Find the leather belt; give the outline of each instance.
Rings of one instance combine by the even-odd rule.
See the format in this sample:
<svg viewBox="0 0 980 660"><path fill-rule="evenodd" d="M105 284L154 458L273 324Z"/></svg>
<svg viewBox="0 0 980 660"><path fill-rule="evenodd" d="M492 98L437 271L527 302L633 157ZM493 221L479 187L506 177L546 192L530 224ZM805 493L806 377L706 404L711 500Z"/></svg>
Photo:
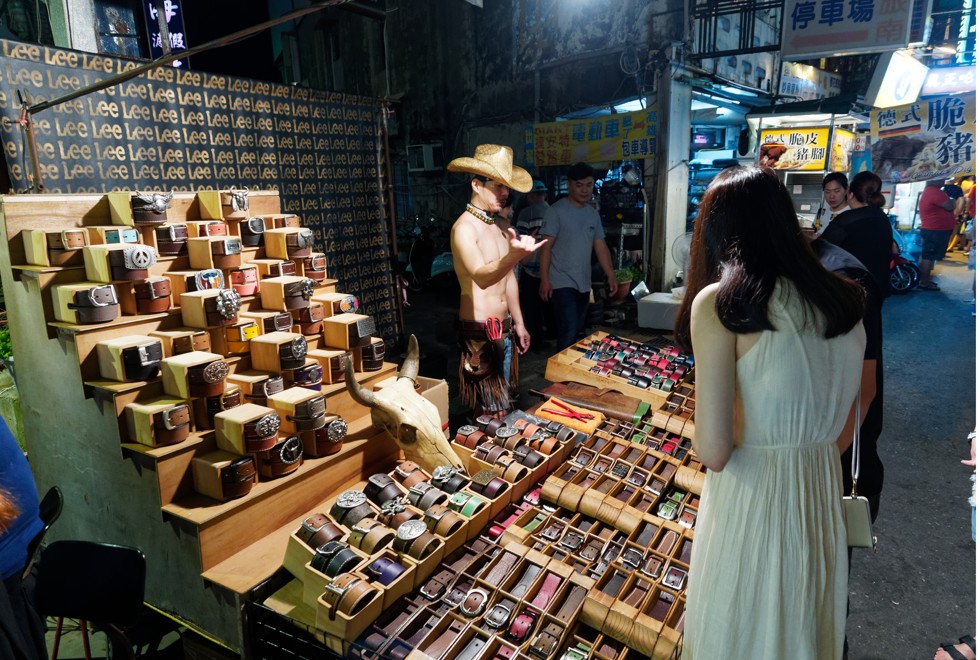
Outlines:
<svg viewBox="0 0 980 660"><path fill-rule="evenodd" d="M450 508L468 518L473 516L480 511L487 505L487 501L478 496L464 492L457 492L450 497L449 506Z"/></svg>
<svg viewBox="0 0 980 660"><path fill-rule="evenodd" d="M287 332L292 328L293 320L290 312L283 312L262 318L264 333L279 332Z"/></svg>
<svg viewBox="0 0 980 660"><path fill-rule="evenodd" d="M338 527L324 514L320 513L316 513L304 520L296 534L306 545L315 549L330 542L339 540L344 536L344 532Z"/></svg>
<svg viewBox="0 0 980 660"><path fill-rule="evenodd" d="M521 465L525 466L532 469L538 467L546 460L544 455L533 449L528 445L524 445L514 450L514 455Z"/></svg>
<svg viewBox="0 0 980 660"><path fill-rule="evenodd" d="M455 641L466 630L467 626L466 622L458 620L450 619L449 624L431 643L421 650L428 656L434 658L442 658Z"/></svg>
<svg viewBox="0 0 980 660"><path fill-rule="evenodd" d="M150 279L134 285L134 289L137 311L141 314L148 314L159 313L169 310L171 303L171 280L165 277Z"/></svg>
<svg viewBox="0 0 980 660"><path fill-rule="evenodd" d="M365 518L351 526L351 532L347 541L354 547L368 555L373 555L391 544L395 537L395 531L376 519Z"/></svg>
<svg viewBox="0 0 980 660"><path fill-rule="evenodd" d="M437 466L432 474L431 483L443 491L450 494L457 493L469 483L469 479L465 474L462 469L450 466Z"/></svg>
<svg viewBox="0 0 980 660"><path fill-rule="evenodd" d="M386 501L381 507L380 520L388 526L392 528L397 528L401 523L418 517L417 512L413 509L408 508L409 501L406 496Z"/></svg>
<svg viewBox="0 0 980 660"><path fill-rule="evenodd" d="M190 431L190 410L186 404L181 404L156 413L152 417L153 431L155 442L160 445L169 445L178 443L186 439Z"/></svg>
<svg viewBox="0 0 980 660"><path fill-rule="evenodd" d="M306 335L318 335L322 330L322 324L324 316L324 310L322 305L317 303L312 303L307 307L302 308L292 311L292 317L299 325L301 334Z"/></svg>
<svg viewBox="0 0 980 660"><path fill-rule="evenodd" d="M297 431L314 431L326 425L326 404L325 397L321 395L298 403L294 407L294 415L288 417L288 420L294 423Z"/></svg>
<svg viewBox="0 0 980 660"><path fill-rule="evenodd" d="M248 188L242 189L231 188L228 192L221 192L220 197L221 205L230 208L222 212L225 217L236 216L245 213L249 210L249 192Z"/></svg>
<svg viewBox="0 0 980 660"><path fill-rule="evenodd" d="M458 428L454 438L454 442L472 450L481 442L486 438L485 434L476 425L465 425Z"/></svg>
<svg viewBox="0 0 980 660"><path fill-rule="evenodd" d="M329 618L334 619L338 611L347 616L354 616L368 604L379 592L366 581L352 574L347 573L339 576L326 585L324 599L329 607Z"/></svg>
<svg viewBox="0 0 980 660"><path fill-rule="evenodd" d="M334 577L352 570L361 562L361 557L351 549L348 544L340 541L330 541L316 549L310 563L311 568L330 577Z"/></svg>
<svg viewBox="0 0 980 660"><path fill-rule="evenodd" d="M256 452L256 458L260 477L273 478L284 476L293 472L301 466L303 453L301 440L294 435L280 441L267 451Z"/></svg>
<svg viewBox="0 0 980 660"><path fill-rule="evenodd" d="M502 584L503 580L508 576L520 560L519 556L513 553L505 551L498 557L497 562L483 580L492 585L497 585Z"/></svg>
<svg viewBox="0 0 980 660"><path fill-rule="evenodd" d="M244 354L250 352L250 341L258 336L258 327L254 322L249 321L244 323L225 328L225 335L227 352L235 354Z"/></svg>
<svg viewBox="0 0 980 660"><path fill-rule="evenodd" d="M85 230L78 229L66 230L59 232L45 232L46 247L50 250L77 250L87 245Z"/></svg>
<svg viewBox="0 0 980 660"><path fill-rule="evenodd" d="M425 522L415 519L404 522L397 528L394 544L394 548L397 552L405 554L419 561L423 560L437 549L440 543L439 539L429 532Z"/></svg>
<svg viewBox="0 0 980 660"><path fill-rule="evenodd" d="M243 220L239 224L239 232L241 237L241 241L244 246L253 247L260 246L263 242L265 227L264 219L260 217L253 217Z"/></svg>
<svg viewBox="0 0 980 660"><path fill-rule="evenodd" d="M146 279L149 267L153 266L156 262L156 254L152 247L141 245L133 245L120 250L114 250L108 253L108 261L111 277L115 280L130 281Z"/></svg>
<svg viewBox="0 0 980 660"><path fill-rule="evenodd" d="M338 355L331 356L329 360L329 365L331 377L331 382L337 383L343 380L345 376L345 362L352 359L352 355L350 351L347 351Z"/></svg>
<svg viewBox="0 0 980 660"><path fill-rule="evenodd" d="M480 470L472 477L469 489L489 499L495 499L501 495L507 489L509 485L505 480L498 477L494 474L492 470Z"/></svg>
<svg viewBox="0 0 980 660"><path fill-rule="evenodd" d="M304 265L303 270L304 276L308 277L313 280L318 282L326 279L326 256L322 253L313 253L304 259Z"/></svg>
<svg viewBox="0 0 980 660"><path fill-rule="evenodd" d="M512 622L505 635L505 638L519 645L527 638L533 629L539 616L537 612L526 607Z"/></svg>
<svg viewBox="0 0 980 660"><path fill-rule="evenodd" d="M223 273L220 269L213 268L209 269L203 269L185 278L185 287L188 292L218 289L224 289L224 277Z"/></svg>
<svg viewBox="0 0 980 660"><path fill-rule="evenodd" d="M543 659L551 658L553 654L557 651L560 641L564 634L564 628L556 623L548 622L540 633L534 639L529 649L530 653Z"/></svg>
<svg viewBox="0 0 980 660"><path fill-rule="evenodd" d="M283 228L300 227L300 221L298 216L294 214L284 214L282 215L272 217L272 223L274 228Z"/></svg>
<svg viewBox="0 0 980 660"><path fill-rule="evenodd" d="M240 255L242 251L242 241L237 237L229 237L219 241L211 241L211 252L213 256L233 256Z"/></svg>
<svg viewBox="0 0 980 660"><path fill-rule="evenodd" d="M667 591L660 591L657 596L656 600L652 601L645 610L645 613L658 621L665 621L671 608L675 601L675 596Z"/></svg>
<svg viewBox="0 0 980 660"><path fill-rule="evenodd" d="M212 222L208 222L199 226L199 236L205 237L220 236L227 236L228 232L227 225L223 222L216 221Z"/></svg>
<svg viewBox="0 0 980 660"><path fill-rule="evenodd" d="M447 538L461 529L466 522L466 520L454 512L449 510L445 505L434 505L426 510L424 514L424 520L430 532L442 537Z"/></svg>
<svg viewBox="0 0 980 660"><path fill-rule="evenodd" d="M322 366L318 363L314 362L292 370L285 370L284 373L287 380L294 386L302 387L320 392L322 383Z"/></svg>
<svg viewBox="0 0 980 660"><path fill-rule="evenodd" d="M348 490L340 494L331 508L330 515L341 524L349 528L366 518L375 515L375 510L362 491Z"/></svg>
<svg viewBox="0 0 980 660"><path fill-rule="evenodd" d="M493 630L500 630L506 627L516 606L516 602L506 599L502 599L491 608L484 618L485 624Z"/></svg>
<svg viewBox="0 0 980 660"><path fill-rule="evenodd" d="M488 640L479 635L473 635L464 647L456 652L455 660L475 660L479 658Z"/></svg>
<svg viewBox="0 0 980 660"><path fill-rule="evenodd" d="M119 314L119 306L114 285L107 284L84 289L78 289L73 292L73 302L69 303L68 307L76 312L76 319L79 324L90 324L105 323L116 319Z"/></svg>
<svg viewBox="0 0 980 660"><path fill-rule="evenodd" d="M347 431L347 425L343 418L335 417L332 419L326 418L326 423L321 427L313 431L300 431L300 436L304 443L304 452L314 457L326 456L339 452L343 445L343 441Z"/></svg>
<svg viewBox="0 0 980 660"><path fill-rule="evenodd" d="M205 405L205 420L197 419L198 430L210 429L214 429L214 416L218 413L241 405L241 394L238 386L230 386L232 387L221 395L212 397L207 397L204 399Z"/></svg>
<svg viewBox="0 0 980 660"><path fill-rule="evenodd" d="M283 301L287 310L292 310L307 307L314 292L314 281L308 278L303 278L302 280L288 283L283 286ZM295 266L293 262L287 262Z"/></svg>
<svg viewBox="0 0 980 660"><path fill-rule="evenodd" d="M387 586L394 582L406 569L402 564L386 557L380 557L366 567L365 571L377 582L382 585Z"/></svg>
<svg viewBox="0 0 980 660"><path fill-rule="evenodd" d="M125 378L130 381L144 381L152 379L158 375L163 354L162 344L158 339L138 346L133 346L122 349L121 356L124 368Z"/></svg>
<svg viewBox="0 0 980 660"><path fill-rule="evenodd" d="M208 327L217 327L229 325L236 323L238 319L237 315L241 305L241 297L231 289L220 289L217 296L205 298L204 303L205 316Z"/></svg>
<svg viewBox="0 0 980 660"><path fill-rule="evenodd" d="M377 332L374 318L369 316L365 316L352 323L347 324L348 338L348 345L351 347L362 348L371 344L372 338Z"/></svg>
<svg viewBox="0 0 980 660"><path fill-rule="evenodd" d="M661 583L667 587L678 591L682 590L687 578L687 571L675 565L670 565L661 579Z"/></svg>
<svg viewBox="0 0 980 660"><path fill-rule="evenodd" d="M407 489L428 479L428 475L415 463L411 461L402 461L395 469L392 474L393 478L401 483Z"/></svg>
<svg viewBox="0 0 980 660"><path fill-rule="evenodd" d="M490 465L494 465L501 456L506 455L507 451L502 447L494 444L486 442L477 446L475 452L475 457L480 460Z"/></svg>
<svg viewBox="0 0 980 660"><path fill-rule="evenodd" d="M542 569L538 564L529 563L527 567L518 582L507 591L517 599L522 599L541 571Z"/></svg>
<svg viewBox="0 0 980 660"><path fill-rule="evenodd" d="M283 377L276 375L270 375L265 379L251 383L251 391L244 396L248 400L259 405L265 406L269 395L275 394L281 392L284 388Z"/></svg>
<svg viewBox="0 0 980 660"><path fill-rule="evenodd" d="M269 265L269 272L267 277L292 276L296 274L296 267L295 262L288 260Z"/></svg>
<svg viewBox="0 0 980 660"><path fill-rule="evenodd" d="M160 255L173 256L186 252L187 246L188 231L186 224L176 224L158 228L155 231L157 250Z"/></svg>
<svg viewBox="0 0 980 660"><path fill-rule="evenodd" d="M131 201L131 207L135 224L160 224L168 220L168 211L174 192L164 193L146 193L136 192Z"/></svg>
<svg viewBox="0 0 980 660"><path fill-rule="evenodd" d="M172 345L172 354L177 355L195 351L210 352L210 335L204 330L190 331L185 335L174 337Z"/></svg>
<svg viewBox="0 0 980 660"><path fill-rule="evenodd" d="M189 389L191 396L200 397L217 396L223 393L226 378L229 371L228 365L223 360L216 360L211 362L190 366L187 370Z"/></svg>
<svg viewBox="0 0 980 660"><path fill-rule="evenodd" d="M510 455L506 455L498 458L493 467L494 472L499 475L508 482L516 484L530 474L528 468L522 465Z"/></svg>
<svg viewBox="0 0 980 660"><path fill-rule="evenodd" d="M251 453L270 450L276 445L278 438L278 432L280 425L280 416L275 413L266 413L260 417L247 423L243 427L243 438L245 451Z"/></svg>
<svg viewBox="0 0 980 660"><path fill-rule="evenodd" d="M385 344L381 341L372 341L371 343L360 348L362 361L383 361L385 354Z"/></svg>
<svg viewBox="0 0 980 660"><path fill-rule="evenodd" d="M285 237L285 243L288 254L290 258L298 258L311 256L314 237L312 230L308 229L302 229L297 232L288 233Z"/></svg>
<svg viewBox="0 0 980 660"><path fill-rule="evenodd" d="M220 473L223 499L232 499L244 496L250 491L253 484L256 472L253 456L244 456L221 469Z"/></svg>
<svg viewBox="0 0 980 660"><path fill-rule="evenodd" d="M255 295L258 290L258 273L256 267L245 267L230 271L228 278L233 290L241 296L248 296Z"/></svg>
<svg viewBox="0 0 980 660"><path fill-rule="evenodd" d="M535 597L531 600L530 605L537 608L542 611L546 611L551 600L554 596L562 582L562 578L558 575L554 573L548 572Z"/></svg>
<svg viewBox="0 0 980 660"><path fill-rule="evenodd" d="M333 315L338 315L344 313L357 313L359 310L359 302L356 296L352 295L345 295L343 298L337 299L331 301Z"/></svg>
<svg viewBox="0 0 980 660"><path fill-rule="evenodd" d="M140 242L140 236L139 231L134 228L113 228L103 230L103 238L105 244L112 244L135 243Z"/></svg>
<svg viewBox="0 0 980 660"><path fill-rule="evenodd" d="M290 370L299 368L304 366L307 357L308 345L306 339L302 337L295 337L289 341L279 344L278 352L280 365L280 369L285 370Z"/></svg>
<svg viewBox="0 0 980 660"><path fill-rule="evenodd" d="M403 497L405 494L395 481L387 473L378 473L370 476L363 490L368 499L380 506L389 501L398 498Z"/></svg>
<svg viewBox="0 0 980 660"><path fill-rule="evenodd" d="M408 498L412 505L419 509L424 510L436 504L445 503L448 498L446 493L427 482L420 482L411 486L408 491Z"/></svg>

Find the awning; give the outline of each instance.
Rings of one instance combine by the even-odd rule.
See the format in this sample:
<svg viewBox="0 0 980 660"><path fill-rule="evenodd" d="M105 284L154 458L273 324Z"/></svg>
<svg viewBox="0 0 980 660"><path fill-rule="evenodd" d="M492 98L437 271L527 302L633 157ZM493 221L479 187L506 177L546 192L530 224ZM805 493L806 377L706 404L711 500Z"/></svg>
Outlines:
<svg viewBox="0 0 980 660"><path fill-rule="evenodd" d="M747 118L760 118L770 116L797 115L826 114L846 115L851 114L857 118L866 118L867 107L857 101L858 95L854 92L822 99L769 105L753 109L747 114Z"/></svg>

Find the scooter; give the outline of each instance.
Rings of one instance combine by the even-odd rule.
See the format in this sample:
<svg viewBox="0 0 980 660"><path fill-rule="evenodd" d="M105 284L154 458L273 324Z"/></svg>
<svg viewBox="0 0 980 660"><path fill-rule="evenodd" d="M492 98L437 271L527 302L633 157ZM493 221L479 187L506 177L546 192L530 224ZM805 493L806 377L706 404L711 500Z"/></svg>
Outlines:
<svg viewBox="0 0 980 660"><path fill-rule="evenodd" d="M920 277L920 271L916 262L910 258L911 256L906 250L906 244L904 238L893 225L892 230L893 239L892 244L892 258L890 264L890 286L893 294L903 294L917 287Z"/></svg>

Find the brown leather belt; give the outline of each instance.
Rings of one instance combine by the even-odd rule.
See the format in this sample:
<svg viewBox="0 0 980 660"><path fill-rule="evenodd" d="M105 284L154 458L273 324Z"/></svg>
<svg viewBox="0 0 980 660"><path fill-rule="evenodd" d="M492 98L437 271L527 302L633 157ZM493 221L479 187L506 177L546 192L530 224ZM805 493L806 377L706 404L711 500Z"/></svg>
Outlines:
<svg viewBox="0 0 980 660"><path fill-rule="evenodd" d="M284 304L287 310L299 309L308 306L314 291L314 281L308 278L302 280L285 284L283 288L283 294Z"/></svg>
<svg viewBox="0 0 980 660"><path fill-rule="evenodd" d="M322 281L326 276L326 256L322 253L313 253L304 259L304 276L308 277L316 281Z"/></svg>
<svg viewBox="0 0 980 660"><path fill-rule="evenodd" d="M391 544L396 532L380 521L368 518L360 521L352 526L348 541L350 545L368 555L373 555Z"/></svg>
<svg viewBox="0 0 980 660"><path fill-rule="evenodd" d="M171 282L169 278L162 277L151 279L138 283L134 287L137 311L141 314L148 314L159 313L169 310L171 302Z"/></svg>
<svg viewBox="0 0 980 660"><path fill-rule="evenodd" d="M324 313L323 306L317 303L312 303L307 307L295 310L292 313L293 318L297 321L300 329L300 333L304 335L318 335L322 330Z"/></svg>
<svg viewBox="0 0 980 660"><path fill-rule="evenodd" d="M209 297L204 300L204 306L206 321L209 327L215 327L231 325L238 321L237 315L241 305L241 297L231 289L220 289L217 296Z"/></svg>
<svg viewBox="0 0 980 660"><path fill-rule="evenodd" d="M181 404L156 413L152 417L153 430L156 443L160 445L170 445L183 441L190 433L190 410L186 404Z"/></svg>
<svg viewBox="0 0 980 660"><path fill-rule="evenodd" d="M348 351L341 354L331 356L329 360L329 366L331 377L331 382L337 383L344 379L345 369L344 365L346 360L352 359L352 354Z"/></svg>
<svg viewBox="0 0 980 660"><path fill-rule="evenodd" d="M256 472L253 456L244 456L221 469L220 473L222 488L222 494L225 500L244 496L251 490Z"/></svg>
<svg viewBox="0 0 980 660"><path fill-rule="evenodd" d="M73 292L73 302L69 303L68 307L76 312L76 319L79 324L90 324L105 323L116 319L119 314L119 306L115 288L109 284L84 289L80 289Z"/></svg>
<svg viewBox="0 0 980 660"><path fill-rule="evenodd" d="M158 253L162 255L173 256L179 255L187 250L187 243L188 232L186 224L176 224L158 228L155 231L157 248Z"/></svg>
<svg viewBox="0 0 980 660"><path fill-rule="evenodd" d="M327 584L323 598L329 606L329 619L334 619L338 611L347 616L353 616L362 609L378 594L378 590L370 585L366 580L349 573L345 573L335 578Z"/></svg>
<svg viewBox="0 0 980 660"><path fill-rule="evenodd" d="M210 352L210 336L206 331L198 330L173 339L172 348L173 355L177 355L195 351Z"/></svg>
<svg viewBox="0 0 980 660"><path fill-rule="evenodd" d="M429 656L435 658L441 658L447 652L449 648L461 635L468 628L468 622L455 619L451 619L449 624L437 638L422 650Z"/></svg>
<svg viewBox="0 0 980 660"><path fill-rule="evenodd" d="M148 268L156 263L156 254L152 247L141 245L133 245L124 249L111 251L108 255L111 277L115 280L130 281L147 279L148 274Z"/></svg>
<svg viewBox="0 0 980 660"><path fill-rule="evenodd" d="M308 348L307 340L302 337L296 337L289 341L279 344L279 348L278 352L280 365L281 370L288 370L297 369L301 367L305 364Z"/></svg>
<svg viewBox="0 0 980 660"><path fill-rule="evenodd" d="M79 229L73 230L66 230L59 232L46 232L45 237L48 250L76 250L84 247L87 243L84 230Z"/></svg>
<svg viewBox="0 0 980 660"><path fill-rule="evenodd" d="M293 472L301 466L303 453L302 444L299 438L294 435L288 437L277 443L267 451L256 452L256 458L260 477L269 479L284 476Z"/></svg>
<svg viewBox="0 0 980 660"><path fill-rule="evenodd" d="M288 332L292 328L293 318L289 312L282 312L271 316L263 318L263 329L265 333L278 332Z"/></svg>
<svg viewBox="0 0 980 660"><path fill-rule="evenodd" d="M294 214L288 214L272 218L273 228L285 228L300 227L300 221L298 216Z"/></svg>
<svg viewBox="0 0 980 660"><path fill-rule="evenodd" d="M290 233L285 236L285 242L287 253L290 258L304 258L310 256L312 252L313 240L313 232L308 229L303 229L298 232Z"/></svg>
<svg viewBox="0 0 980 660"><path fill-rule="evenodd" d="M214 428L214 416L218 413L241 405L242 399L240 391L236 386L231 386L233 388L218 396L205 398L205 418L196 420L199 430Z"/></svg>
<svg viewBox="0 0 980 660"><path fill-rule="evenodd" d="M340 540L344 536L345 532L331 521L325 514L320 513L316 513L304 520L296 534L300 539L310 547L315 549L332 541Z"/></svg>
<svg viewBox="0 0 980 660"><path fill-rule="evenodd" d="M259 405L266 405L268 396L274 394L281 392L284 388L284 382L282 377L277 375L270 375L269 377L260 381L252 383L251 392L245 396L247 399Z"/></svg>
<svg viewBox="0 0 980 660"><path fill-rule="evenodd" d="M269 266L269 274L265 277L292 276L296 274L296 264L292 261L286 260Z"/></svg>
<svg viewBox="0 0 980 660"><path fill-rule="evenodd" d="M265 228L264 220L260 217L253 217L241 221L239 224L240 233L242 244L249 247L256 247L262 244Z"/></svg>
<svg viewBox="0 0 980 660"><path fill-rule="evenodd" d="M225 380L229 371L228 365L222 360L216 360L212 362L190 366L187 370L189 389L191 396L199 397L218 396L224 392Z"/></svg>
<svg viewBox="0 0 980 660"><path fill-rule="evenodd" d="M301 431L300 436L304 443L304 452L314 457L320 457L338 453L342 448L347 432L347 424L343 418L326 416L324 425L313 431Z"/></svg>
<svg viewBox="0 0 980 660"><path fill-rule="evenodd" d="M304 401L297 403L294 408L294 415L287 418L294 423L297 431L314 431L326 425L326 401L324 396L320 395Z"/></svg>
<svg viewBox="0 0 980 660"><path fill-rule="evenodd" d="M227 225L223 222L214 221L216 222L209 222L200 226L200 236L227 236L228 234Z"/></svg>
<svg viewBox="0 0 980 660"><path fill-rule="evenodd" d="M259 418L246 423L243 428L243 438L245 451L251 453L270 450L276 445L278 438L278 432L280 425L279 415L275 413L267 413Z"/></svg>
<svg viewBox="0 0 980 660"><path fill-rule="evenodd" d="M211 242L211 253L215 256L231 256L240 255L242 251L242 241L237 237L229 237L223 240Z"/></svg>
<svg viewBox="0 0 980 660"><path fill-rule="evenodd" d="M145 193L137 192L131 200L131 207L135 224L160 224L166 222L171 201L173 197L173 192L165 193Z"/></svg>

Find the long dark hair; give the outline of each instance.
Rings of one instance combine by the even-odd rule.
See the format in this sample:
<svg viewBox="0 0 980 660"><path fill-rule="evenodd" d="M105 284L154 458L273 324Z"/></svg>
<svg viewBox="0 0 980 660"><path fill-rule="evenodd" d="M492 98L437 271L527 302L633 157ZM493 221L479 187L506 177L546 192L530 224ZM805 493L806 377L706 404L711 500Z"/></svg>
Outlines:
<svg viewBox="0 0 980 660"><path fill-rule="evenodd" d="M800 230L791 196L772 170L753 166L725 168L710 184L699 208L690 252L691 260L684 297L675 324L675 339L687 350L691 350L691 306L696 295L709 284L720 282L715 305L723 327L735 333L746 334L774 328L768 316L768 304L779 276L789 278L810 308L820 311L826 320L825 337L831 338L849 331L863 316L864 296L860 287L824 269Z"/></svg>

